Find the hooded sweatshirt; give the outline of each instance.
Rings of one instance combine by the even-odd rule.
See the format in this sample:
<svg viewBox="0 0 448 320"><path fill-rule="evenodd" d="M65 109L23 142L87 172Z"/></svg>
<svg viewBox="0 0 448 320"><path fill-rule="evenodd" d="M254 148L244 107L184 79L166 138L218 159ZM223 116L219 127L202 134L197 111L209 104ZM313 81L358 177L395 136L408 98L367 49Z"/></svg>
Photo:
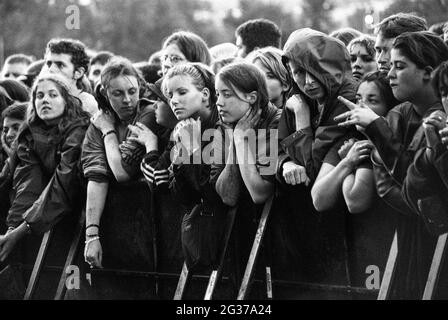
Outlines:
<svg viewBox="0 0 448 320"><path fill-rule="evenodd" d="M333 118L349 109L336 98L342 96L351 101L355 101L356 91L356 86L352 76L349 54L346 48L342 42L325 34L308 28L297 30L291 34L284 47L282 61L286 67L289 61L312 75L324 86L326 94L325 99L319 111L317 101L310 100L296 85L296 91L301 94L310 106L310 127L296 131L294 113L288 109L284 110L279 125L279 138L281 146L278 165L277 178L283 183L282 167L284 163L291 160L300 165L305 167L308 176L313 182L316 178L322 162L330 148L336 143L342 143L343 137L355 130L351 128L340 127Z"/></svg>

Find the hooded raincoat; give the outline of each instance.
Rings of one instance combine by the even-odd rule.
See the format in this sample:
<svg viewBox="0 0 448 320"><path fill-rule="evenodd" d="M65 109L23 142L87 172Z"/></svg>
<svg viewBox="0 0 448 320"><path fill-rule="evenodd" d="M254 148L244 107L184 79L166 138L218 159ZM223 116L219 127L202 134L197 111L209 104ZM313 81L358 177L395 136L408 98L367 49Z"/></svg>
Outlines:
<svg viewBox="0 0 448 320"><path fill-rule="evenodd" d="M295 117L292 111L285 109L279 122L279 139L281 145L278 166L277 178L283 183L282 168L284 163L291 160L306 168L307 175L313 182L316 178L323 160L331 147L336 143L341 143L342 138L354 129L341 127L334 121L334 117L349 110L346 106L336 98L342 96L351 101L355 101L356 86L352 76L349 54L343 43L325 34L308 28L304 28L293 32L284 46L284 53L282 60L285 65L290 62L305 70L312 75L324 86L326 93L325 100L319 109L317 101L310 101L296 86L296 91L302 95L310 106L310 127L302 130L297 131L295 127Z"/></svg>

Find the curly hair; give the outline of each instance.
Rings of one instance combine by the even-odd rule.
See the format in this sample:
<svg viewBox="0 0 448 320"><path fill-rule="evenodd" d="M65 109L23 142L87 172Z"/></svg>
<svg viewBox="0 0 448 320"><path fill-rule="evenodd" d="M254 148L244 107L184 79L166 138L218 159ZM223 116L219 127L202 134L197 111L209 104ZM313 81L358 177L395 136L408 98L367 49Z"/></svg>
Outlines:
<svg viewBox="0 0 448 320"><path fill-rule="evenodd" d="M67 54L71 56L71 62L73 63L75 70L79 68L84 68L86 74L88 72L89 64L90 60L86 52L86 47L81 41L73 39L63 39L55 38L57 39L52 39L48 42L46 51L56 54Z"/></svg>
<svg viewBox="0 0 448 320"><path fill-rule="evenodd" d="M64 112L58 126L60 132L64 132L71 124L81 122L88 125L90 117L88 113L82 109L82 104L79 99L71 94L70 86L66 79L60 75L47 73L43 75L40 75L36 80L32 88L30 105L28 109L27 122L29 125L43 121L41 120L37 114L35 104L37 91L39 84L45 81L50 81L55 84L57 89L65 102Z"/></svg>
<svg viewBox="0 0 448 320"><path fill-rule="evenodd" d="M373 59L375 59L375 38L371 36L367 35L362 35L362 36L355 38L349 42L350 43L346 46L350 54L351 51L353 46L357 44L364 46L366 50L368 55Z"/></svg>

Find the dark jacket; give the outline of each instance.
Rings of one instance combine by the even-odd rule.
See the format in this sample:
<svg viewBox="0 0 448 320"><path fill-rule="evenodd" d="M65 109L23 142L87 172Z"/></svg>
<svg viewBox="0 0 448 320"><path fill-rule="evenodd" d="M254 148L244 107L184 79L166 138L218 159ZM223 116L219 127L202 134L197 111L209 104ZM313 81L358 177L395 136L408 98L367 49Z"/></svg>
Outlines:
<svg viewBox="0 0 448 320"><path fill-rule="evenodd" d="M436 110L442 110L442 106L440 102L429 108L424 115L420 115L415 111L415 107L409 102L405 102L391 109L385 118L381 117L376 120L366 127L365 133L370 139L375 146L380 157L381 161L372 157L373 167L377 191L380 197L396 210L405 214L413 214L412 210L405 202L401 194L401 190L408 168L412 162L415 154L419 149L425 146L425 138L421 122L423 118Z"/></svg>
<svg viewBox="0 0 448 320"><path fill-rule="evenodd" d="M210 182L210 178L211 164L203 161L206 159L202 159L202 152L208 145L213 143L213 139L210 141L201 141L201 149L197 151L197 154L191 156L189 164L173 164L169 180L169 186L172 193L182 204L191 209L195 204L205 203L210 207L215 207L222 211L225 207L215 189ZM201 123L201 135L206 130L214 129L219 119L218 111L215 107L212 113L208 120ZM200 159L200 164L194 161L195 157L198 162Z"/></svg>
<svg viewBox="0 0 448 320"><path fill-rule="evenodd" d="M285 66L289 60L311 74L324 86L326 93L326 99L319 113L317 101L310 101L304 93L299 92L310 105L310 127L299 131L295 129L295 117L293 112L285 108L278 127L281 144L278 166L277 179L283 183L282 167L285 162L292 160L300 165L305 167L309 178L314 181L318 174L322 162L330 148L347 134L355 129L341 127L334 121L334 117L349 110L346 106L337 100L337 96L342 96L351 101L355 101L356 86L352 76L349 55L343 43L320 32L306 28L295 31L289 38L284 47L284 54L282 59Z"/></svg>
<svg viewBox="0 0 448 320"><path fill-rule="evenodd" d="M8 214L7 223L9 227L16 227L25 219L34 233L42 233L48 230L65 215L73 211L79 204L79 198L83 192L79 161L81 153L81 147L87 127L87 121L83 120L69 125L64 132L59 132L58 126L48 127L39 121L25 126L18 136L17 156L18 160L13 179L13 188L15 192L15 197Z"/></svg>
<svg viewBox="0 0 448 320"><path fill-rule="evenodd" d="M440 141L435 147L429 150L425 147L418 150L404 180L402 190L403 197L406 202L423 220L428 229L432 234L439 235L448 231L448 149ZM428 155L427 150L430 151Z"/></svg>

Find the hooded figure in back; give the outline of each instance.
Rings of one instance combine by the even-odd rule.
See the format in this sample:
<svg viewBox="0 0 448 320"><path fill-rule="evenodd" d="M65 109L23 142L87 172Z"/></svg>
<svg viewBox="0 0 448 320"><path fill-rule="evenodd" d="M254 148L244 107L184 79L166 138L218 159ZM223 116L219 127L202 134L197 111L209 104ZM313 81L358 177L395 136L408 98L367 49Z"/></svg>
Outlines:
<svg viewBox="0 0 448 320"><path fill-rule="evenodd" d="M290 185L307 184L312 183L317 176L322 162L330 148L335 144L342 144L344 135L354 134L353 128L342 128L333 120L335 116L348 110L346 106L336 98L342 96L351 101L355 101L356 87L352 75L349 53L342 42L323 33L307 28L297 30L290 35L284 47L282 61L291 73L294 80L294 90L296 94L289 99L279 125L279 138L281 142L281 149L279 158L278 177L279 181Z"/></svg>
<svg viewBox="0 0 448 320"><path fill-rule="evenodd" d="M322 163L331 148L342 145L344 140L357 133L354 127L349 128L338 126L333 117L349 110L336 97L342 96L351 101L355 100L355 85L351 72L349 53L342 42L325 34L307 28L294 31L285 44L282 60L294 79L294 93L287 101L278 126L280 143L277 176L282 188L276 203L278 215L272 221L273 237L284 242L278 245L273 261L277 261L284 276L299 281L323 281L345 285L348 281L346 269L347 249L345 243L345 216L343 210L337 210L327 215L319 215L313 205L311 197L311 184L315 181Z"/></svg>

